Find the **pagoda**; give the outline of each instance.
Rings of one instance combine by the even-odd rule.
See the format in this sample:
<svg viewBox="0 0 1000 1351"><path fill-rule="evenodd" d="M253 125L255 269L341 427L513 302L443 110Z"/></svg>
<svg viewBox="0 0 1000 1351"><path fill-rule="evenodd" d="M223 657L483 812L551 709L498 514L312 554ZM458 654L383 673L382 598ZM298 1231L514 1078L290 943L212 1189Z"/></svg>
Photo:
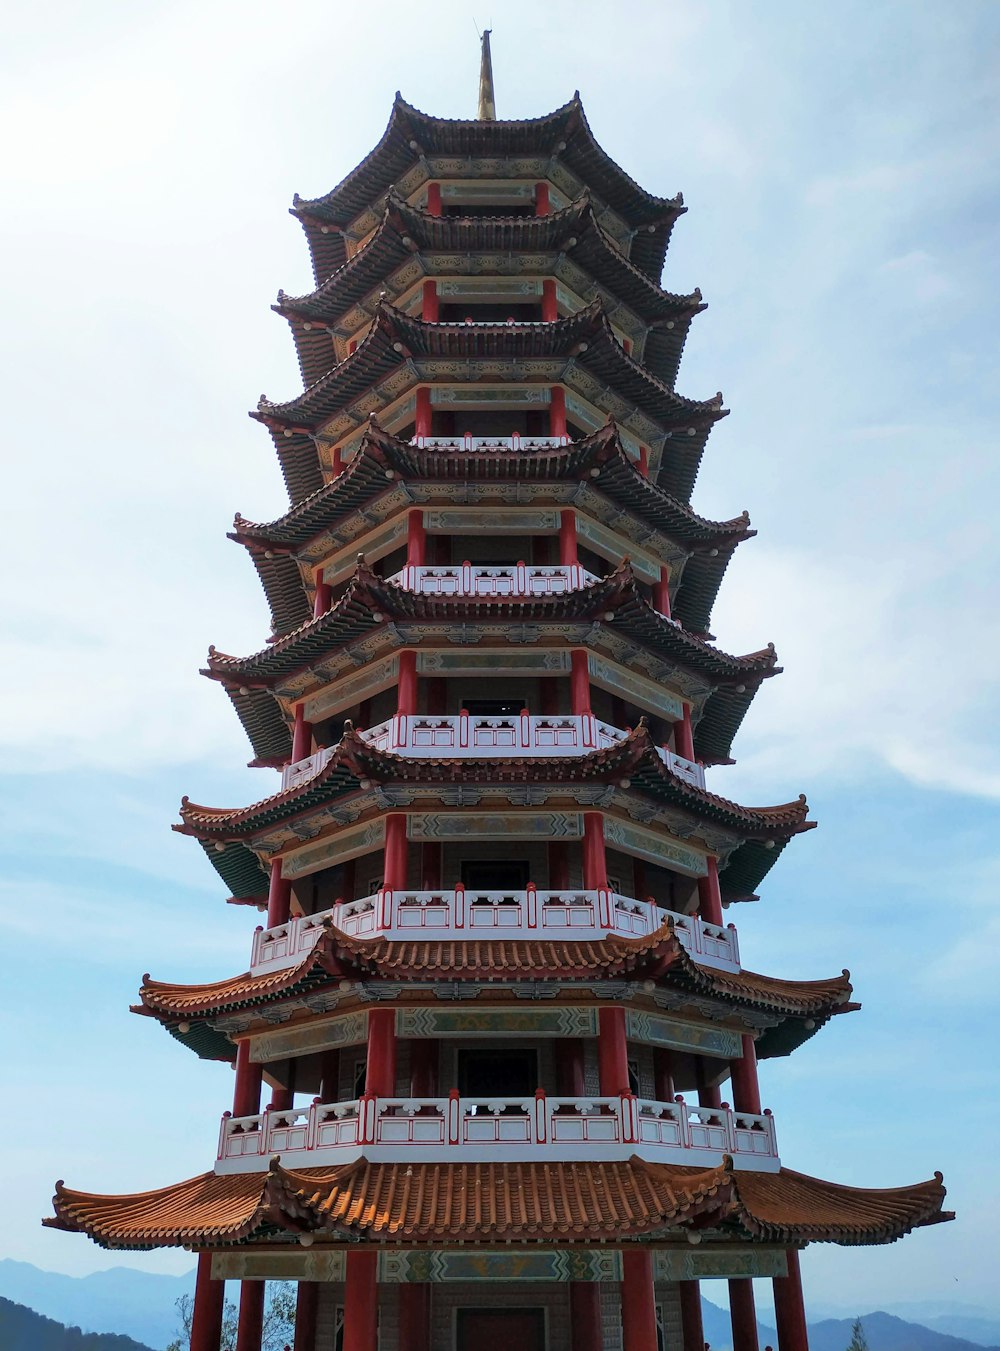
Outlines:
<svg viewBox="0 0 1000 1351"><path fill-rule="evenodd" d="M264 773L281 775L253 805L228 810L182 801L180 831L200 842L231 901L262 912L245 970L207 985L144 978L135 1012L157 1022L194 1055L235 1065L235 1089L218 1126L205 1125L206 1172L138 1195L96 1195L57 1184L51 1224L120 1251L180 1245L198 1254L191 1351L219 1351L225 1280L240 1281L238 1351L260 1351L266 1280L297 1282L296 1351L658 1351L703 1351L699 1280L728 1278L734 1351L758 1349L752 1278L773 1279L779 1351L807 1351L798 1252L809 1243L882 1244L945 1218L941 1174L911 1186L865 1191L792 1171L779 1153L781 1123L762 1107L757 1062L789 1055L834 1017L855 1009L848 972L801 982L746 970L726 909L755 895L786 844L812 826L803 797L779 806L743 807L711 789L758 687L779 672L773 647L731 656L708 633L714 598L736 547L753 534L747 516L708 521L689 504L707 437L726 412L721 395L695 400L674 391L679 361L702 294L665 292L658 283L683 198L648 195L595 142L578 95L547 117L497 121L486 34L477 119L435 119L397 98L377 148L330 193L292 205L311 253L316 289L277 300L296 346L305 391L252 412L273 438L291 505L266 525L237 516L231 537L248 552L270 604L273 631L260 651L241 658L211 648L205 673L225 689Z"/></svg>

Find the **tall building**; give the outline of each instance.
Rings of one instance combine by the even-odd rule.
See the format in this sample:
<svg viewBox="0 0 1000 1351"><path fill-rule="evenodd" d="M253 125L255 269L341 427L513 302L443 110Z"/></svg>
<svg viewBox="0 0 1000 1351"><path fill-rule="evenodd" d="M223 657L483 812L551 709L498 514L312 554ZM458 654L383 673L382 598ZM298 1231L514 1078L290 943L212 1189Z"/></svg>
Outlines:
<svg viewBox="0 0 1000 1351"><path fill-rule="evenodd" d="M184 1245L199 1255L191 1351L218 1351L225 1279L240 1282L238 1351L259 1351L266 1280L298 1282L295 1351L610 1351L703 1350L699 1280L728 1278L735 1351L757 1349L752 1277L773 1279L780 1351L807 1351L798 1254L808 1243L881 1244L944 1218L942 1177L893 1190L859 1190L792 1171L779 1155L780 1125L761 1104L757 1062L788 1055L853 1004L848 972L797 982L745 970L727 908L752 899L787 843L810 827L805 800L756 809L720 796L733 739L761 682L778 672L773 648L732 657L708 633L715 594L749 519L705 520L689 504L700 460L723 403L675 393L677 367L702 295L664 292L658 283L681 199L648 195L595 142L578 97L544 118L496 121L486 35L478 119L442 121L397 100L379 146L328 195L293 205L312 256L317 289L274 306L290 325L306 389L288 402L261 400L254 415L272 435L291 505L268 525L237 518L232 537L247 550L271 605L273 635L249 658L210 651L206 673L226 690L264 775L282 774L257 803L233 810L182 802L180 830L200 842L232 901L263 912L246 971L204 986L144 979L137 1008L196 1056L235 1063L235 1092L217 1130L205 1122L206 1173L138 1195L94 1195L57 1184L52 1223L118 1250Z"/></svg>

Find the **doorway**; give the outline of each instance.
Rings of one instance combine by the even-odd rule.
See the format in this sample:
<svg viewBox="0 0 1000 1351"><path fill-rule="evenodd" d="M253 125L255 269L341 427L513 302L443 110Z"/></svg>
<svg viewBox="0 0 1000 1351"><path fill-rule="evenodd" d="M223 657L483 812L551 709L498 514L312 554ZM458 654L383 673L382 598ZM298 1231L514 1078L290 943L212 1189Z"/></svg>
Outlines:
<svg viewBox="0 0 1000 1351"><path fill-rule="evenodd" d="M521 1351L545 1351L545 1317L543 1309L509 1309L459 1308L457 1312L456 1351Z"/></svg>

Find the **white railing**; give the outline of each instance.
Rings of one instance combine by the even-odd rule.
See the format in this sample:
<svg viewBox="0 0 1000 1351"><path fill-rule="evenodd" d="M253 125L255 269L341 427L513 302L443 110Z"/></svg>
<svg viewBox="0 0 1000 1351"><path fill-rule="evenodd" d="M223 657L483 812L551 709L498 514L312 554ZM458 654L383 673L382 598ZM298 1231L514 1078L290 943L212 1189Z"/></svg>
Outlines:
<svg viewBox="0 0 1000 1351"><path fill-rule="evenodd" d="M412 438L411 443L417 447L459 451L532 451L555 448L569 444L569 436L525 436L515 433L508 437L463 435L455 436L419 436Z"/></svg>
<svg viewBox="0 0 1000 1351"><path fill-rule="evenodd" d="M736 929L709 924L697 916L668 911L649 901L637 900L606 889L540 890L531 885L523 890L468 891L460 885L451 890L384 890L352 901L342 901L323 911L254 933L250 967L255 973L286 968L304 959L328 924L351 937L382 937L398 940L426 937L542 937L589 940L610 932L639 938L653 932L668 919L672 921L677 939L700 964L722 970L739 971L740 961Z"/></svg>
<svg viewBox="0 0 1000 1351"><path fill-rule="evenodd" d="M670 1103L639 1099L630 1095L591 1098L549 1097L542 1090L525 1097L462 1097L454 1090L447 1098L363 1097L356 1101L268 1111L239 1119L226 1114L221 1123L216 1169L219 1174L263 1170L276 1153L287 1167L308 1167L347 1162L363 1154L370 1161L426 1161L613 1160L637 1154L649 1160L699 1167L718 1165L724 1153L732 1156L736 1167L775 1172L780 1166L773 1120L769 1112L759 1115L687 1104L681 1097Z"/></svg>
<svg viewBox="0 0 1000 1351"><path fill-rule="evenodd" d="M435 596L464 596L488 598L554 596L581 589L598 581L597 576L578 565L530 566L520 563L512 564L474 566L468 563L449 566L408 565L387 580L411 592Z"/></svg>
<svg viewBox="0 0 1000 1351"><path fill-rule="evenodd" d="M397 714L385 722L360 734L369 745L380 751L402 752L411 757L475 758L492 755L534 757L583 755L599 749L608 748L626 739L628 733L601 721L590 714L559 716L533 716L523 711L512 715L472 716L465 712L442 716Z"/></svg>
<svg viewBox="0 0 1000 1351"><path fill-rule="evenodd" d="M692 786L705 790L706 784L704 767L698 763L681 756L666 748L658 748L658 754L672 774Z"/></svg>

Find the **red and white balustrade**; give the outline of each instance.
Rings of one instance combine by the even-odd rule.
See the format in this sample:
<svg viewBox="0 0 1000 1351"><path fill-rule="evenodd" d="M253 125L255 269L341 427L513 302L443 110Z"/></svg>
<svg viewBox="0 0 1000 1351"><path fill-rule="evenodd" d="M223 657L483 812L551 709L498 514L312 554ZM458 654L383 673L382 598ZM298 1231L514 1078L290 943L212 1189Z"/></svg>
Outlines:
<svg viewBox="0 0 1000 1351"><path fill-rule="evenodd" d="M599 578L578 564L536 566L519 563L475 566L468 563L446 566L407 565L387 580L411 592L426 595L446 597L458 596L491 599L510 597L541 597L562 595L595 583Z"/></svg>
<svg viewBox="0 0 1000 1351"><path fill-rule="evenodd" d="M775 1173L780 1166L773 1120L769 1112L758 1114L688 1104L680 1097L669 1103L640 1099L629 1094L610 1097L553 1097L539 1090L531 1097L461 1097L455 1090L446 1098L374 1097L288 1109L270 1108L254 1116L222 1118L215 1172L236 1173L265 1170L274 1154L291 1168L338 1165L363 1156L372 1161L442 1161L615 1160L637 1155L647 1160L696 1167L713 1167L728 1153L738 1168Z"/></svg>
<svg viewBox="0 0 1000 1351"><path fill-rule="evenodd" d="M669 919L682 946L701 965L731 972L741 969L736 927L711 924L697 916L665 910L653 902L634 899L609 890L540 890L529 884L525 890L469 891L460 885L451 890L384 890L355 900L339 902L329 909L255 932L250 967L254 974L286 968L304 959L328 924L353 938L382 937L391 939L520 937L591 940L610 933L639 938L653 932Z"/></svg>
<svg viewBox="0 0 1000 1351"><path fill-rule="evenodd" d="M522 436L515 433L510 436L474 436L470 434L455 436L414 436L410 443L420 448L429 448L448 451L497 451L530 452L561 447L570 443L569 436Z"/></svg>

